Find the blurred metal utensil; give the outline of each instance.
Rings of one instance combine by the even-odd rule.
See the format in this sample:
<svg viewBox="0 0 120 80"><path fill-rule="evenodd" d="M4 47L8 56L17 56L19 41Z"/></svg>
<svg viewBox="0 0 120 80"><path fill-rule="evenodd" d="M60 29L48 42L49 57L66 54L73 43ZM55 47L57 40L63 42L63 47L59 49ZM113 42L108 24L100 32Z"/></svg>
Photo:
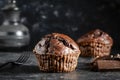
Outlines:
<svg viewBox="0 0 120 80"><path fill-rule="evenodd" d="M30 56L30 52L23 52L20 56L16 61L12 61L5 63L1 65L0 64L0 69L1 69L9 64L16 65L20 65L26 63Z"/></svg>

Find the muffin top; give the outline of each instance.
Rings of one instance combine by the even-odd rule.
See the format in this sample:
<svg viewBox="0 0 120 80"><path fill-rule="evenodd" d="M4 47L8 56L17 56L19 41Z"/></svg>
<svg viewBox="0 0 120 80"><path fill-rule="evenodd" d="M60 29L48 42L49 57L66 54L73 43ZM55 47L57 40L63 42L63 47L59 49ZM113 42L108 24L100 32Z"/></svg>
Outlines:
<svg viewBox="0 0 120 80"><path fill-rule="evenodd" d="M77 40L77 43L88 42L99 42L105 44L111 44L112 46L113 42L113 41L111 37L106 33L99 29L94 29L96 30L93 30L87 33L81 37Z"/></svg>
<svg viewBox="0 0 120 80"><path fill-rule="evenodd" d="M69 37L66 35L58 33L51 33L53 34L44 35L46 36L42 38L36 45L33 51L38 54L54 54L59 55L66 54L64 55L69 54L80 53L80 51L78 45L74 42L76 41L74 41Z"/></svg>

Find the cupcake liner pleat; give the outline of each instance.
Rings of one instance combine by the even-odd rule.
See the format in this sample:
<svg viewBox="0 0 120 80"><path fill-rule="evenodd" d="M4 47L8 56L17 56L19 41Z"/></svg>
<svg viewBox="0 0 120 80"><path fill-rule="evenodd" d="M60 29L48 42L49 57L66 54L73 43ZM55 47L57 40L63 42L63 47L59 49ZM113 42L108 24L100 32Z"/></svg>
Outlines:
<svg viewBox="0 0 120 80"><path fill-rule="evenodd" d="M81 43L80 46L79 44L81 52L81 56L94 57L99 56L103 56L110 55L111 46L113 45L109 44L105 44L99 43L95 42L97 43L93 42L86 43L88 42L84 43Z"/></svg>
<svg viewBox="0 0 120 80"><path fill-rule="evenodd" d="M37 57L40 70L46 72L69 72L75 70L75 69L77 65L77 60L79 56L79 54L77 53L75 54L61 55L45 54L39 54L35 53L36 57Z"/></svg>

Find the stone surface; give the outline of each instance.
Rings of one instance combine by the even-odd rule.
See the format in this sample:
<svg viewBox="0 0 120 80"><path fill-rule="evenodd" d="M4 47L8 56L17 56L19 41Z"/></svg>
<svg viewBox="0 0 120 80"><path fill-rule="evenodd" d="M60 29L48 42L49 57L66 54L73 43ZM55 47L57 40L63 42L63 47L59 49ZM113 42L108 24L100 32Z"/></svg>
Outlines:
<svg viewBox="0 0 120 80"><path fill-rule="evenodd" d="M4 68L1 70L0 71L0 80L118 80L120 79L120 75L119 72L94 72L89 70L87 66L84 65L84 63L87 63L91 61L91 59L79 58L78 63L78 65L75 71L68 73L46 73L39 71L39 69L37 65L37 61L35 57L31 51L30 54L31 52L31 56L25 64L17 67L10 65L6 66L6 68ZM14 52L15 53L11 52L0 52L0 65L8 61L13 60L13 61L17 59L20 56L21 52L18 53Z"/></svg>

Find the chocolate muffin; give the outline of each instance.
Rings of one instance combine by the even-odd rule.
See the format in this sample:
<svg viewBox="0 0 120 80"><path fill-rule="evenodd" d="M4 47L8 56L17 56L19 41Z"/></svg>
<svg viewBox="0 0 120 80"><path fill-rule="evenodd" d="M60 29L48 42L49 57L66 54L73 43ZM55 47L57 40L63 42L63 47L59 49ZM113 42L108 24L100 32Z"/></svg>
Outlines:
<svg viewBox="0 0 120 80"><path fill-rule="evenodd" d="M77 66L77 62L80 52L78 45L69 37L66 35L58 33L51 33L53 34L44 35L46 36L42 38L36 45L33 51L33 52L36 56L36 57L38 60L40 70L46 72L69 72L75 70L76 66Z"/></svg>
<svg viewBox="0 0 120 80"><path fill-rule="evenodd" d="M113 41L111 37L106 33L99 29L94 29L96 30L93 30L84 35L77 40L77 42L80 48L81 52L81 56L88 57L104 56L111 54L110 53L111 48L113 44Z"/></svg>

